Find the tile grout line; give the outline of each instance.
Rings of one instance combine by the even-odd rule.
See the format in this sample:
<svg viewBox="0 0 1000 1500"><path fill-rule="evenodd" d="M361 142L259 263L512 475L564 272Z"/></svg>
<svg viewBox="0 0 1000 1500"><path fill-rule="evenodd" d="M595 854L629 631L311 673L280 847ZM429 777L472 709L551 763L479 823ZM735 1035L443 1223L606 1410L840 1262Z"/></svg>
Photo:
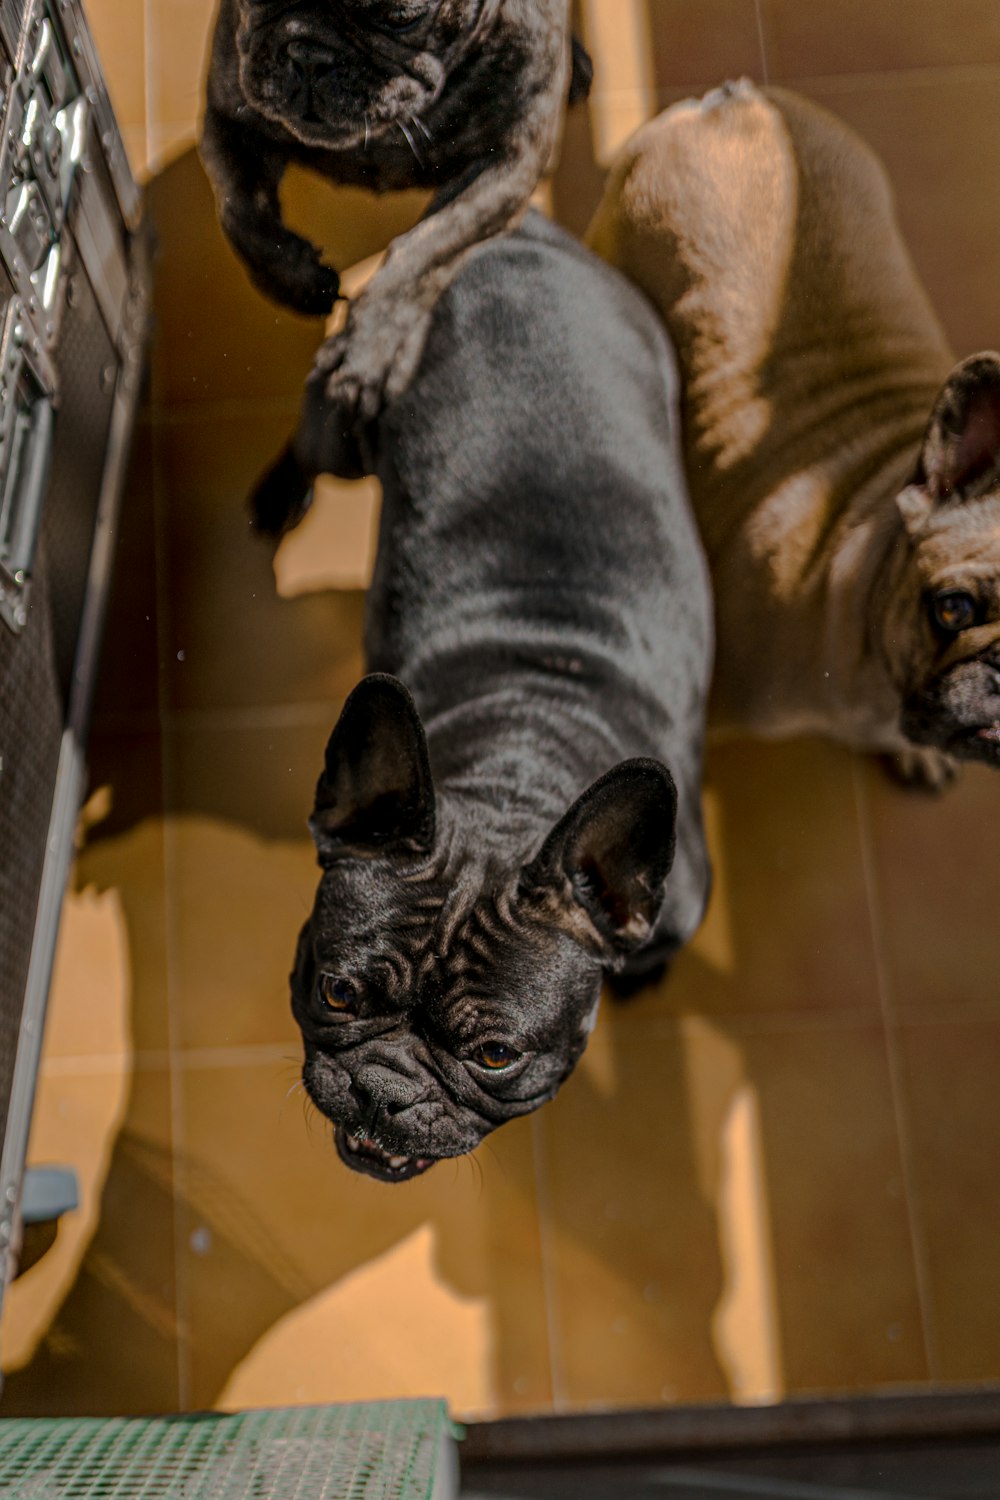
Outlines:
<svg viewBox="0 0 1000 1500"><path fill-rule="evenodd" d="M861 93L914 87L921 88L947 83L997 82L1000 77L1000 66L992 63L956 63L944 65L924 65L870 72L815 74L801 73L783 80L781 86L803 92L828 90L837 93Z"/></svg>
<svg viewBox="0 0 1000 1500"><path fill-rule="evenodd" d="M910 1240L929 1380L940 1380L940 1359L926 1236L918 1204L917 1177L904 1076L904 1066L899 1047L899 1022L894 1001L890 967L884 939L884 918L878 890L871 811L861 758L856 756L851 764L862 861L862 868L880 999L892 1105L898 1142Z"/></svg>
<svg viewBox="0 0 1000 1500"><path fill-rule="evenodd" d="M143 68L144 102L145 162L146 176L149 171L149 160L151 152L152 126L152 107L153 79L154 75L152 54L153 14L153 0L143 0Z"/></svg>
<svg viewBox="0 0 1000 1500"><path fill-rule="evenodd" d="M176 952L176 905L174 893L177 870L176 842L169 815L172 772L167 760L167 727L172 710L164 667L169 649L171 613L169 604L167 534L167 499L162 461L165 414L157 374L157 363L150 343L149 416L153 466L152 476L156 607L158 734L161 760L160 785L162 799L166 1002L171 1140L170 1145L174 1271L175 1351L178 1411L185 1411L190 1404L189 1300L187 1294L179 1189L183 1176L183 1074L179 1063ZM147 176L151 176L154 141L155 92L154 43L155 28L153 0L144 0L144 61Z"/></svg>
<svg viewBox="0 0 1000 1500"><path fill-rule="evenodd" d="M532 1150L535 1180L543 1292L545 1303L546 1330L549 1355L549 1368L553 1413L558 1414L569 1410L570 1405L562 1364L558 1326L556 1316L557 1282L551 1224L547 1177L541 1133L542 1128L537 1112L531 1117Z"/></svg>
<svg viewBox="0 0 1000 1500"><path fill-rule="evenodd" d="M174 1302L176 1326L176 1369L178 1409L185 1412L190 1404L189 1300L187 1294L180 1193L184 1173L183 1078L178 1037L176 940L177 936L176 885L178 866L175 834L170 819L172 780L165 729L170 710L167 676L162 668L169 652L171 613L169 604L167 530L168 508L162 460L163 437L156 360L150 359L150 414L156 605L157 675L163 839L165 954L171 1136L172 1218L174 1258Z"/></svg>
<svg viewBox="0 0 1000 1500"><path fill-rule="evenodd" d="M770 81L765 40L765 32L762 8L762 0L755 0L755 13L761 62L762 80L766 86Z"/></svg>

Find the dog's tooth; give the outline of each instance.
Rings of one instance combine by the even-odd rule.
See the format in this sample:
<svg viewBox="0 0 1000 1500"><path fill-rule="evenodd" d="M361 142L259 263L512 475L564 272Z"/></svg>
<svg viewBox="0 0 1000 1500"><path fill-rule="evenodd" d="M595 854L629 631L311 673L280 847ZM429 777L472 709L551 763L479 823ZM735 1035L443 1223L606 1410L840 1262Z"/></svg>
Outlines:
<svg viewBox="0 0 1000 1500"><path fill-rule="evenodd" d="M390 1167L397 1170L407 1165L410 1159L402 1156L392 1156L389 1160Z"/></svg>

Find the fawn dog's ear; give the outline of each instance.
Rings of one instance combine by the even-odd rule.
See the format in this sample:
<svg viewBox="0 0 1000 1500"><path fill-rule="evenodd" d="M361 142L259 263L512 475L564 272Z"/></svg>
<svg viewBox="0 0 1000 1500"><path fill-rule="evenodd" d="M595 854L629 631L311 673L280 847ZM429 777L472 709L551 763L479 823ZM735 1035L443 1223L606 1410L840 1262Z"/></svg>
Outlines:
<svg viewBox="0 0 1000 1500"><path fill-rule="evenodd" d="M973 499L1000 483L1000 355L990 351L973 355L956 366L939 395L928 425L914 477L896 502L910 533L920 532L939 506Z"/></svg>

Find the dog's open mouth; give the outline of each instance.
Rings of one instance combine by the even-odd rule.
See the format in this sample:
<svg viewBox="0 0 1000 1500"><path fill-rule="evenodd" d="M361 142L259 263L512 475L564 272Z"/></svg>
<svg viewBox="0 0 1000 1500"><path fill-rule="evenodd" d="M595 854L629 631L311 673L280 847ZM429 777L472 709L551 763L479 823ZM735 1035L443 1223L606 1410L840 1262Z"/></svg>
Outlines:
<svg viewBox="0 0 1000 1500"><path fill-rule="evenodd" d="M955 736L948 748L951 752L960 758L986 761L995 765L1000 759L1000 721L983 725L975 725L965 729Z"/></svg>
<svg viewBox="0 0 1000 1500"><path fill-rule="evenodd" d="M374 1177L381 1181L396 1182L408 1180L425 1172L435 1164L435 1158L403 1156L385 1151L372 1140L350 1135L343 1126L337 1125L335 1133L335 1141L341 1160L352 1169Z"/></svg>

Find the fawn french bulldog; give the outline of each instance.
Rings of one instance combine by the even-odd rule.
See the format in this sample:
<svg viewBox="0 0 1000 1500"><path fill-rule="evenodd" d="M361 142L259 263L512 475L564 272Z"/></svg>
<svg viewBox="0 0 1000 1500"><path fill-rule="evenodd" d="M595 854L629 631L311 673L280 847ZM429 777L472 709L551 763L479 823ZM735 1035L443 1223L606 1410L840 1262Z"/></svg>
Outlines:
<svg viewBox="0 0 1000 1500"><path fill-rule="evenodd" d="M1000 354L980 353L956 365L902 240L885 172L868 147L832 115L796 94L741 81L672 107L637 133L614 166L588 241L648 294L671 333L680 362L686 469L691 497L708 554L716 601L717 655L710 719L716 724L776 737L811 732L894 757L905 776L943 786L961 759L1000 765Z"/></svg>

